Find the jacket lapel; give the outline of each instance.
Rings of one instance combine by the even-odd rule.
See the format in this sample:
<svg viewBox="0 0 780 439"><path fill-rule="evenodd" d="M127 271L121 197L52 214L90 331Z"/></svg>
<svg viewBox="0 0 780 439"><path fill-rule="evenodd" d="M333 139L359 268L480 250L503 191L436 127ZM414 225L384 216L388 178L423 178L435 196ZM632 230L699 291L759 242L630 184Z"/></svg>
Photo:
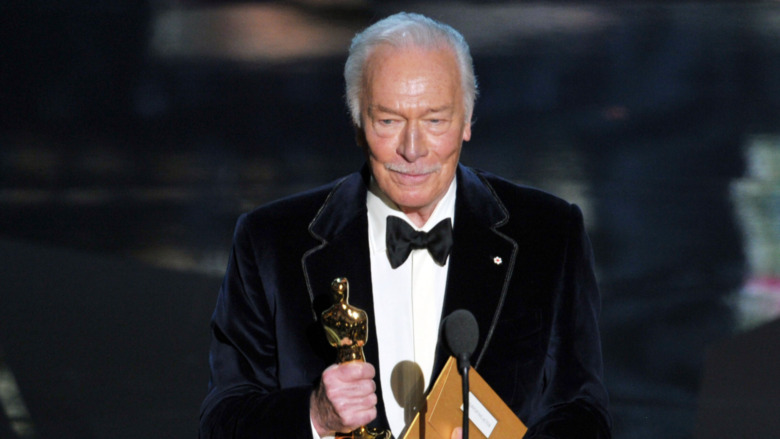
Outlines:
<svg viewBox="0 0 780 439"><path fill-rule="evenodd" d="M336 184L309 225L309 232L320 244L310 249L303 255L302 262L306 284L313 304L314 318L319 319L321 311L333 304L330 288L332 280L338 277L347 277L350 285L350 304L366 310L370 315L373 311L365 306L371 305L370 264L368 258L368 237L365 198L366 190L361 174L351 174Z"/></svg>
<svg viewBox="0 0 780 439"><path fill-rule="evenodd" d="M490 187L468 168L459 165L452 252L450 258L447 284L442 314L442 319L457 309L467 309L475 315L479 329L478 344L471 358L473 366L478 367L483 354L488 346L505 297L517 253L517 242L499 232L498 228L509 220L508 213ZM443 333L438 342L433 376L438 376L449 354Z"/></svg>
<svg viewBox="0 0 780 439"><path fill-rule="evenodd" d="M351 174L336 184L309 226L309 232L320 244L306 252L302 259L303 269L315 319L319 320L322 312L333 304L333 299L330 289L331 282L338 277L346 277L349 282L349 303L367 313L369 321L368 341L364 347L365 360L374 365L379 373L378 349L377 345L371 277L366 200L369 171L367 166L359 173ZM378 407L378 417L374 424L386 427L387 423L384 411L381 388L377 385Z"/></svg>

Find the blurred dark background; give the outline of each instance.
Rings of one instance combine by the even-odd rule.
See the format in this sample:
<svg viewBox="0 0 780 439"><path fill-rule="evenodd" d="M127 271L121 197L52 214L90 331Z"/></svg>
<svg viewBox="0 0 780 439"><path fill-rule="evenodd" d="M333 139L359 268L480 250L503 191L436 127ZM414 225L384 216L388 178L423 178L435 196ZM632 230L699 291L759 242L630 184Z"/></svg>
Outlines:
<svg viewBox="0 0 780 439"><path fill-rule="evenodd" d="M208 322L226 262L236 216L261 203L333 180L362 164L343 102L342 68L351 35L375 20L401 10L425 13L461 29L471 46L481 91L476 107L472 141L464 146L463 162L563 196L583 207L595 250L602 293L605 370L617 439L725 437L727 431L780 418L775 402L780 398L771 349L780 303L780 10L778 2L432 2L345 0L246 2L164 0L40 1L5 0L0 7L0 322L0 438L184 438L196 436L198 407L207 387ZM760 384L742 388L735 376L762 376ZM719 357L735 363L725 373L719 369Z"/></svg>

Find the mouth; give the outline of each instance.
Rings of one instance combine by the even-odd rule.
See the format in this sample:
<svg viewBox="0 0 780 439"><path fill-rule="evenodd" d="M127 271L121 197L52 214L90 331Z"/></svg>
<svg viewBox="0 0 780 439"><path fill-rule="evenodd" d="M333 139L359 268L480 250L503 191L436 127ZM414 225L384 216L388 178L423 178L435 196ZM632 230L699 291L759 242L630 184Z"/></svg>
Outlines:
<svg viewBox="0 0 780 439"><path fill-rule="evenodd" d="M427 166L429 167L411 166L388 163L384 165L387 170L392 172L403 176L412 178L423 177L437 172L441 169L441 165Z"/></svg>
<svg viewBox="0 0 780 439"><path fill-rule="evenodd" d="M384 167L392 173L399 184L411 186L422 184L433 174L439 171L439 167L417 168L411 168L403 166L394 166L389 164Z"/></svg>

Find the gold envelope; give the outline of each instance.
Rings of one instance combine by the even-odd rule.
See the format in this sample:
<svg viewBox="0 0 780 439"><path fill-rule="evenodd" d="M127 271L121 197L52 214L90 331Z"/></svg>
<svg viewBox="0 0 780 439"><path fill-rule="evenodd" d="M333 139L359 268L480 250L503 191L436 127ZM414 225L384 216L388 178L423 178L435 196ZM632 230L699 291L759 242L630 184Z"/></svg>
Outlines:
<svg viewBox="0 0 780 439"><path fill-rule="evenodd" d="M457 370L456 360L451 355L426 399L426 405L415 417L401 439L450 439L453 429L462 425L462 392L461 377ZM489 413L481 418L491 418L492 430L487 437L474 422L475 416L480 417L480 409L470 402L470 415L469 438L474 439L519 439L525 435L527 428L520 420L473 368L469 369L469 389L473 396L469 401L474 401L474 396ZM424 422L420 421L424 416Z"/></svg>

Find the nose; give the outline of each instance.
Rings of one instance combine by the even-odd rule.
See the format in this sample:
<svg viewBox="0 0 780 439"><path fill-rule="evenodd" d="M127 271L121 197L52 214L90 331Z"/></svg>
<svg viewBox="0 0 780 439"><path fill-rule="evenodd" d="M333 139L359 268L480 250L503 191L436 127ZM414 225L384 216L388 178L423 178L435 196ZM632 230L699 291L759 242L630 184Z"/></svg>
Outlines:
<svg viewBox="0 0 780 439"><path fill-rule="evenodd" d="M415 123L410 123L405 127L400 140L397 152L408 162L414 162L418 159L427 155L428 154L428 150L419 127Z"/></svg>

